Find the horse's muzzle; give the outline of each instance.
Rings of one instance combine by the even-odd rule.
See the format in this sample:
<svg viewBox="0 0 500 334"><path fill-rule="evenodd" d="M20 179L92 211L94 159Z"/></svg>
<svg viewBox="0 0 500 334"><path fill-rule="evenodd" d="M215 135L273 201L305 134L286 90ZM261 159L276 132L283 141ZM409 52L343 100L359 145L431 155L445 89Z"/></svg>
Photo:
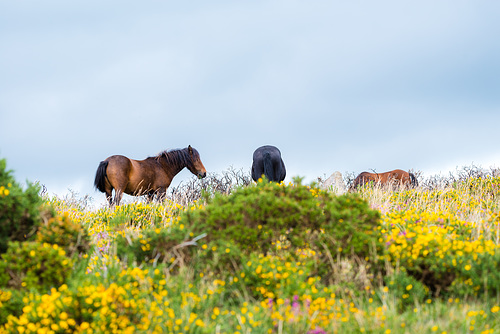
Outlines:
<svg viewBox="0 0 500 334"><path fill-rule="evenodd" d="M198 172L197 176L198 176L199 179L205 178L207 174L206 172Z"/></svg>

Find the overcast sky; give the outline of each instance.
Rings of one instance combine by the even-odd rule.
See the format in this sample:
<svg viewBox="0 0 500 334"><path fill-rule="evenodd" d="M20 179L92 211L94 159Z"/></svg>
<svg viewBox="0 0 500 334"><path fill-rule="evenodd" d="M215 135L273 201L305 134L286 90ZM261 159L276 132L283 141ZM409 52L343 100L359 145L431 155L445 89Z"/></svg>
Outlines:
<svg viewBox="0 0 500 334"><path fill-rule="evenodd" d="M221 172L230 166L250 170L253 150L269 143L280 148L287 168L287 182L294 176L302 176L309 180L338 171L358 173L367 170L415 169L429 175L473 164L487 168L500 165L500 1L433 0L407 1L315 1L87 1L48 0L44 1L3 1L0 5L0 158L6 158L18 181L40 181L52 193L62 196L69 189L101 199L104 195L93 190L94 173L100 161L115 153L141 160L167 149L182 148L192 144L199 152L208 172ZM185 169L174 179L174 183L189 179L192 175Z"/></svg>

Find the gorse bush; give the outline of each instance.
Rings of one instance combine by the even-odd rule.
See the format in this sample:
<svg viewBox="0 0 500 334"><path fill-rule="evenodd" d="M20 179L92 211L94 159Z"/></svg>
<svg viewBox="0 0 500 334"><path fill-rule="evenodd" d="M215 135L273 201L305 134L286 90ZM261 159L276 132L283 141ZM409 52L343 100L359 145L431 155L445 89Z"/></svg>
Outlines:
<svg viewBox="0 0 500 334"><path fill-rule="evenodd" d="M192 250L187 241L189 236L185 229L175 224L172 228L166 229L154 228L144 229L141 233L136 236L132 234L120 235L116 237L117 253L120 259L124 259L131 263L135 261L138 263L172 263L176 260L178 265L182 265L192 257Z"/></svg>
<svg viewBox="0 0 500 334"><path fill-rule="evenodd" d="M500 247L499 178L474 176L448 183L447 189L383 189L371 186L339 197L296 181L293 185L260 182L241 188L228 181L229 187L196 185L191 193L198 199L202 189L207 190L201 199L182 207L178 201L166 200L161 203L136 203L93 210L70 201L45 201L54 211L41 209L41 223L31 230L34 237L24 242L12 242L0 259L0 333L102 333L106 332L153 333L404 333L499 333ZM10 196L13 182L0 188L0 196ZM87 248L85 230L90 235L92 248ZM181 189L178 200L187 199Z"/></svg>
<svg viewBox="0 0 500 334"><path fill-rule="evenodd" d="M422 303L430 296L429 288L420 281L403 271L401 271L384 277L385 284L392 294L399 297L395 302L395 303L401 311L418 303Z"/></svg>
<svg viewBox="0 0 500 334"><path fill-rule="evenodd" d="M53 287L57 287L63 284L72 271L72 261L66 255L66 251L57 245L28 241L30 242L10 242L7 252L1 255L0 268L0 287L15 289L35 289L43 292L48 290Z"/></svg>
<svg viewBox="0 0 500 334"><path fill-rule="evenodd" d="M321 251L326 247L333 257L339 254L350 255L355 254L363 258L372 256L372 250L383 250L378 231L380 216L379 212L369 208L368 204L355 194L347 194L337 197L329 193L299 184L287 185L263 181L253 186L238 189L228 196L215 194L212 198L207 198L206 206L198 210L187 210L181 217L181 222L192 227L195 236L206 232L208 243L224 240L233 243L243 252L255 252L268 253L280 247L295 249L311 247Z"/></svg>
<svg viewBox="0 0 500 334"><path fill-rule="evenodd" d="M459 296L475 295L479 293L495 295L499 292L500 282L500 276L497 269L500 265L500 248L493 240L482 237L471 241L471 235L475 228L470 224L452 217L436 214L431 214L423 212L418 214L411 211L399 212L388 215L385 219L392 222L390 232L386 237L388 248L388 257L395 267L404 267L407 273L428 287L433 294L437 296L442 295L446 296L452 294ZM496 219L493 215L492 222Z"/></svg>
<svg viewBox="0 0 500 334"><path fill-rule="evenodd" d="M237 189L230 195L215 194L205 197L206 205L185 210L177 221L165 228L146 228L137 233L125 233L116 237L117 256L130 264L151 263L157 264L164 263L172 270L188 263L197 273L202 274L208 270L226 275L232 275L243 269L241 265L244 258L250 254L275 254L280 258L286 257L289 262L299 262L310 254L317 254L307 261L309 275L325 275L328 279L332 278L331 258L356 256L372 263L378 262L377 252L382 255L383 251L379 229L380 217L378 211L370 209L367 203L355 194L347 194L338 197L313 187L301 185L287 185L262 181L255 185ZM251 290L256 288L249 280Z"/></svg>
<svg viewBox="0 0 500 334"><path fill-rule="evenodd" d="M0 254L6 252L9 241L24 241L35 233L40 221L40 213L39 211L42 200L39 194L40 186L33 184L29 184L25 190L16 182L9 170L6 170L6 159L0 159Z"/></svg>
<svg viewBox="0 0 500 334"><path fill-rule="evenodd" d="M291 299L295 296L307 294L311 295L315 288L317 293L320 277L315 276L316 264L313 258L300 258L295 255L288 252L283 252L280 256L274 255L265 257L254 253L247 257L247 261L242 263L242 272L240 280L250 291L256 298L261 297L274 299L278 296Z"/></svg>
<svg viewBox="0 0 500 334"><path fill-rule="evenodd" d="M73 221L67 213L60 216L61 215L56 215L48 219L41 224L36 235L36 241L42 243L46 243L58 245L63 248L68 256L71 257L75 254L85 254L90 248L90 238L87 229L84 229L82 225Z"/></svg>
<svg viewBox="0 0 500 334"><path fill-rule="evenodd" d="M0 324L6 324L8 317L16 317L22 314L22 310L24 306L23 298L24 294L23 291L7 289L0 288Z"/></svg>

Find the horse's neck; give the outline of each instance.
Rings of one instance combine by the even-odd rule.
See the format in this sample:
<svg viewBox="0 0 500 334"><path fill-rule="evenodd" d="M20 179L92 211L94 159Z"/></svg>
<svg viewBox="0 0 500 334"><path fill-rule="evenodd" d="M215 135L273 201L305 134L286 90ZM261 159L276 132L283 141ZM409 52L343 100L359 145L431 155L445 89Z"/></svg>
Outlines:
<svg viewBox="0 0 500 334"><path fill-rule="evenodd" d="M168 163L165 158L160 161L160 163L164 171L172 178L176 175L183 169L188 166L185 164L180 164L182 163L176 164L168 164Z"/></svg>

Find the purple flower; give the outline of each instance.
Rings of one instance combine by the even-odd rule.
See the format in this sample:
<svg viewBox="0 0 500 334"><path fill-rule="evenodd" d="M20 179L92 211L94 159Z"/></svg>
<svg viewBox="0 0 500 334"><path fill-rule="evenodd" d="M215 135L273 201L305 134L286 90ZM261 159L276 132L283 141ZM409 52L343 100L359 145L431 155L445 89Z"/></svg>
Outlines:
<svg viewBox="0 0 500 334"><path fill-rule="evenodd" d="M270 298L268 300L268 305L271 310L273 306L273 300L274 299Z"/></svg>

